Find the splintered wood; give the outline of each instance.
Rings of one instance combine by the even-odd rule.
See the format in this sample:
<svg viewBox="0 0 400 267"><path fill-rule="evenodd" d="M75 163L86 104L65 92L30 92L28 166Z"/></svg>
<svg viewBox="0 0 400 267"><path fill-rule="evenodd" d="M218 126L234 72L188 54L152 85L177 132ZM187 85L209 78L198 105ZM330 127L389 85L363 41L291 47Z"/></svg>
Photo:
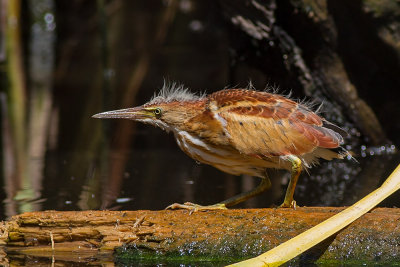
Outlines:
<svg viewBox="0 0 400 267"><path fill-rule="evenodd" d="M111 254L114 248L126 245L139 249L157 252L192 251L200 248L202 253L215 253L235 251L235 256L246 257L268 250L297 235L339 212L343 208L308 208L304 207L295 209L257 209L227 210L189 213L181 210L173 211L166 210L160 211L68 211L64 212L52 211L25 213L14 217L0 226L3 233L0 237L8 254L18 254L47 256L52 255L68 258L71 252L80 257ZM386 253L400 258L397 246L390 246L391 242L400 238L398 223L400 219L400 210L379 208L367 214L336 235L320 254L327 259L350 254L355 252L373 256L373 251L379 252L382 258Z"/></svg>
<svg viewBox="0 0 400 267"><path fill-rule="evenodd" d="M151 226L154 224L148 221L144 221L146 212L137 212L89 211L78 212L70 211L66 212L49 211L39 212L25 213L15 217L9 222L7 227L8 235L7 247L33 247L41 245L48 245L49 249L56 250L62 249L64 243L74 242L78 245L76 249L80 250L93 249L111 250L115 247L130 243L135 240L140 239L148 235L152 235L155 229Z"/></svg>

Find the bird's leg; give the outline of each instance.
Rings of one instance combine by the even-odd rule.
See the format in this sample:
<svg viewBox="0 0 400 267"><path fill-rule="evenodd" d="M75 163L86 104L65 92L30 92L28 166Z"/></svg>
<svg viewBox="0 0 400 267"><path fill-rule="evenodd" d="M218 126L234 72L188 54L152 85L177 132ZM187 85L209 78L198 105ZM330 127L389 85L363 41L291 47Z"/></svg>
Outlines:
<svg viewBox="0 0 400 267"><path fill-rule="evenodd" d="M193 212L209 210L216 210L227 209L225 205L220 203L218 203L211 205L207 205L205 206L189 202L185 202L184 204L174 203L165 208L168 209L185 209L190 211L190 214L194 213Z"/></svg>
<svg viewBox="0 0 400 267"><path fill-rule="evenodd" d="M227 207L230 207L247 200L263 192L268 189L271 185L270 179L266 176L262 178L260 183L257 187L250 191L242 193L221 202L211 205L204 206L188 202L181 204L175 203L167 207L166 209L187 209L193 212L204 210L227 209Z"/></svg>
<svg viewBox="0 0 400 267"><path fill-rule="evenodd" d="M291 177L287 188L284 201L280 206L280 207L285 208L294 208L296 207L296 203L294 199L293 198L296 185L302 169L302 164L301 159L296 156L292 155L288 155L290 156L287 156L287 160L289 160L292 165L291 173Z"/></svg>
<svg viewBox="0 0 400 267"><path fill-rule="evenodd" d="M230 207L245 201L263 192L271 187L271 183L269 178L268 178L266 174L265 173L265 177L262 177L262 179L259 185L255 188L247 192L242 193L232 197L217 204L222 204L226 207Z"/></svg>

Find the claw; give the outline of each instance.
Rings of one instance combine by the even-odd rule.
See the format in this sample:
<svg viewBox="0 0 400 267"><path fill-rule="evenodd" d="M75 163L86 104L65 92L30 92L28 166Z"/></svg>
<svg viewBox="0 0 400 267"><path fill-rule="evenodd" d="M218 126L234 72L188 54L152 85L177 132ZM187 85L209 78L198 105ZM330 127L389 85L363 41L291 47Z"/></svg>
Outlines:
<svg viewBox="0 0 400 267"><path fill-rule="evenodd" d="M285 202L280 205L279 208L291 208L295 210L297 206L296 203L296 201L295 200L291 200L293 201L289 204L290 203L285 203Z"/></svg>
<svg viewBox="0 0 400 267"><path fill-rule="evenodd" d="M189 214L191 214L194 212L200 211L215 210L222 210L227 209L225 205L226 204L219 203L212 205L210 205L204 206L189 202L185 202L184 204L174 203L165 208L167 209L184 209L189 210Z"/></svg>

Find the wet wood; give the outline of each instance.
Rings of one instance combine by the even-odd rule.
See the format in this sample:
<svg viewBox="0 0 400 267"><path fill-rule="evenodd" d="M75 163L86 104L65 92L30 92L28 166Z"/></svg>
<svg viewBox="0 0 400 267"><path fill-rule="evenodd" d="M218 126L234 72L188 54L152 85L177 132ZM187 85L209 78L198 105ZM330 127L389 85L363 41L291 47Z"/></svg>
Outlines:
<svg viewBox="0 0 400 267"><path fill-rule="evenodd" d="M103 257L112 253L115 248L127 245L135 251L144 250L151 253L160 253L170 255L179 251L179 255L207 255L221 257L249 257L263 252L297 235L342 210L342 208L304 208L288 209L252 209L198 212L190 215L187 211L149 211L145 210L135 211L70 211L64 212L52 211L25 213L14 217L1 226L1 241L9 255L18 254L37 256L55 256L59 259L80 260L84 258ZM327 243L319 247L317 255L320 260L365 258L371 260L379 256L380 260L400 259L400 249L394 245L400 238L400 230L398 222L400 218L400 209L378 208L367 214L339 233Z"/></svg>

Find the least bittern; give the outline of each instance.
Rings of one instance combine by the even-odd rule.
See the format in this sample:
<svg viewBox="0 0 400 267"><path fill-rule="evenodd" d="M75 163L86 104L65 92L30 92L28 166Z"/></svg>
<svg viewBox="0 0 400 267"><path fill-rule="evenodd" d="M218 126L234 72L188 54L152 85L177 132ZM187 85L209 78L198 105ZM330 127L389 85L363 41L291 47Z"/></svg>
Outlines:
<svg viewBox="0 0 400 267"><path fill-rule="evenodd" d="M180 148L196 161L211 165L218 169L233 175L245 174L262 178L261 183L251 191L243 193L213 205L203 206L191 203L179 204L172 204L168 208L182 208L194 210L211 209L224 209L244 201L268 189L271 184L266 172L266 168L286 169L292 172L282 207L295 207L295 202L293 198L295 188L303 166L308 168L320 158L328 160L335 158L343 158L345 151L339 152L330 149L339 147L343 142L343 137L346 133L340 128L322 118L305 105L276 94L245 89L226 89L207 95L196 95L181 87L164 87L159 94L147 103L141 106L95 114L93 118L123 118L150 124L172 132Z"/></svg>

